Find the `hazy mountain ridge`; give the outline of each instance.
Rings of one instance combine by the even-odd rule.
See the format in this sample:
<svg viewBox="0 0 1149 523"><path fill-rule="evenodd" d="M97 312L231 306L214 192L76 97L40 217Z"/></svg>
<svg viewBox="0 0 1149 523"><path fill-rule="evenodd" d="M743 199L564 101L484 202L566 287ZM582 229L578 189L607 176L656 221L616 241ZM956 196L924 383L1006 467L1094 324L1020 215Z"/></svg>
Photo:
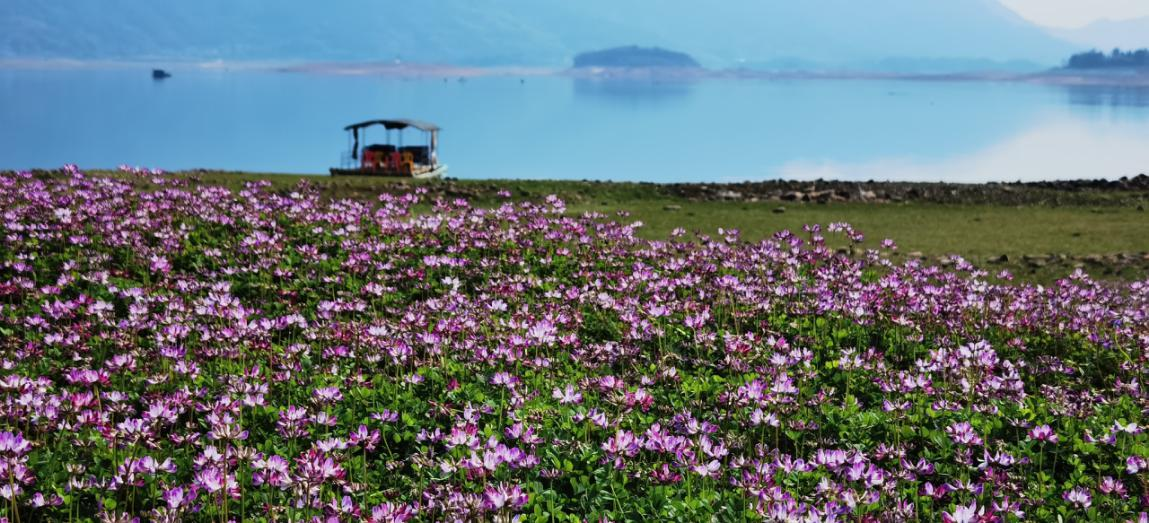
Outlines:
<svg viewBox="0 0 1149 523"><path fill-rule="evenodd" d="M1117 21L1111 20L1104 20L1093 23L1081 28L1071 29L1059 29L1052 31L1055 35L1086 48L1093 48L1103 51L1109 51L1115 48L1128 49L1136 49L1149 47L1149 16L1135 19Z"/></svg>
<svg viewBox="0 0 1149 523"><path fill-rule="evenodd" d="M862 3L855 0L728 0L716 5L701 5L692 0L581 0L578 4L559 0L432 0L416 3L345 0L337 5L297 0L259 3L229 0L55 0L5 0L0 7L0 57L23 58L248 60L326 61L331 60L391 60L468 65L521 65L563 67L579 52L633 44L662 47L689 53L706 67L723 68L794 59L838 67L879 64L884 60L1028 61L1054 65L1079 48L1056 39L992 0L870 0Z"/></svg>

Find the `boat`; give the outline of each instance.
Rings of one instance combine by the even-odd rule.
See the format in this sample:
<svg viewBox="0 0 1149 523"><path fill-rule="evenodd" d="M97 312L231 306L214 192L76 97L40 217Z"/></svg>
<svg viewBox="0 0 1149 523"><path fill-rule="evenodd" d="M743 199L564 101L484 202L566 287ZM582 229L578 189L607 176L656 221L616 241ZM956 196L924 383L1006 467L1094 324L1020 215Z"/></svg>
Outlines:
<svg viewBox="0 0 1149 523"><path fill-rule="evenodd" d="M329 169L332 176L365 176L396 177L420 179L441 178L447 171L447 165L438 163L438 136L441 129L433 123L407 119L377 119L349 125L343 129L348 132L349 149L341 159L341 167ZM384 142L367 144L367 131L374 127L382 127L386 133ZM404 132L411 129L421 132L423 136L422 145L404 145Z"/></svg>
<svg viewBox="0 0 1149 523"><path fill-rule="evenodd" d="M172 77L172 75L166 71L162 69L152 69L152 78L156 80L161 80Z"/></svg>

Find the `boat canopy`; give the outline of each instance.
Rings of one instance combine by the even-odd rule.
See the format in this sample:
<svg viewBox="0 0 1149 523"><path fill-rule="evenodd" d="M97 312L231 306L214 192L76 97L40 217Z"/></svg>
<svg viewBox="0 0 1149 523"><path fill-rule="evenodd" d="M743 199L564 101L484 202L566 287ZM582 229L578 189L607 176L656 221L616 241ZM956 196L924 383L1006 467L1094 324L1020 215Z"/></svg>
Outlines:
<svg viewBox="0 0 1149 523"><path fill-rule="evenodd" d="M350 156L352 160L358 160L360 151L360 130L377 125L385 127L388 131L395 130L401 131L408 128L414 128L429 133L430 137L428 145L430 164L435 165L436 152L438 143L438 134L441 129L435 124L423 121L407 119L375 119L346 126L344 131L349 131L353 140Z"/></svg>
<svg viewBox="0 0 1149 523"><path fill-rule="evenodd" d="M376 125L382 125L388 130L402 130L411 127L427 132L433 132L441 130L438 126L432 123L421 121L405 119L391 119L387 120L381 119L379 120L372 120L354 124L345 127L345 131L356 131L359 129Z"/></svg>

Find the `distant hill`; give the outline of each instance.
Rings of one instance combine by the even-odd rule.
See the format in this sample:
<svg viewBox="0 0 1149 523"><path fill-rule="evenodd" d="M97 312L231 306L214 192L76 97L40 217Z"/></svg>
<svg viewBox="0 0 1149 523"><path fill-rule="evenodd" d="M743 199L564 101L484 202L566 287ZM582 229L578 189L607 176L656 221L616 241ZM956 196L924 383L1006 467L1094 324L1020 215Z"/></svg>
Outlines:
<svg viewBox="0 0 1149 523"><path fill-rule="evenodd" d="M597 51L582 53L575 57L573 62L574 68L605 67L632 68L699 68L700 64L688 54L657 48L644 48L636 46L626 46Z"/></svg>
<svg viewBox="0 0 1149 523"><path fill-rule="evenodd" d="M1107 51L1117 48L1126 49L1149 48L1149 17L1135 19L1118 21L1108 20L1099 21L1081 28L1071 29L1059 29L1053 30L1053 34L1087 49L1092 48Z"/></svg>
<svg viewBox="0 0 1149 523"><path fill-rule="evenodd" d="M394 61L467 65L565 66L576 53L634 42L689 52L700 64L714 69L793 59L832 68L855 68L859 64L940 59L956 64L970 60L1031 61L1052 66L1080 48L1062 42L992 0L725 0L710 5L688 0L436 0L409 2L386 0L343 0L339 2L202 0L0 0L0 58L40 58L277 61Z"/></svg>

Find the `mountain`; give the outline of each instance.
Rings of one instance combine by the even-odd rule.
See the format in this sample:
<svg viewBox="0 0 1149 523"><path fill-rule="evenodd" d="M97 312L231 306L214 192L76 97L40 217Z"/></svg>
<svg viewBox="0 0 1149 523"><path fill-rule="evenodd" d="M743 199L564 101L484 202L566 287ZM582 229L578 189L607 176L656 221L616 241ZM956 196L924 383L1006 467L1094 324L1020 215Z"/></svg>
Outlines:
<svg viewBox="0 0 1149 523"><path fill-rule="evenodd" d="M1149 48L1149 17L1118 21L1108 20L1099 21L1081 28L1071 29L1059 29L1053 30L1053 34L1065 40L1077 44L1083 49L1096 49L1104 51L1109 51L1115 48L1128 49Z"/></svg>
<svg viewBox="0 0 1149 523"><path fill-rule="evenodd" d="M1053 65L1078 48L1057 39L992 0L729 0L712 3L684 0L423 0L414 3L389 0L343 0L337 3L296 0L3 0L0 4L0 58L34 58L293 61L389 60L467 65L565 66L579 52L635 44L681 50L712 69L793 60L837 69L895 59L1030 61Z"/></svg>

